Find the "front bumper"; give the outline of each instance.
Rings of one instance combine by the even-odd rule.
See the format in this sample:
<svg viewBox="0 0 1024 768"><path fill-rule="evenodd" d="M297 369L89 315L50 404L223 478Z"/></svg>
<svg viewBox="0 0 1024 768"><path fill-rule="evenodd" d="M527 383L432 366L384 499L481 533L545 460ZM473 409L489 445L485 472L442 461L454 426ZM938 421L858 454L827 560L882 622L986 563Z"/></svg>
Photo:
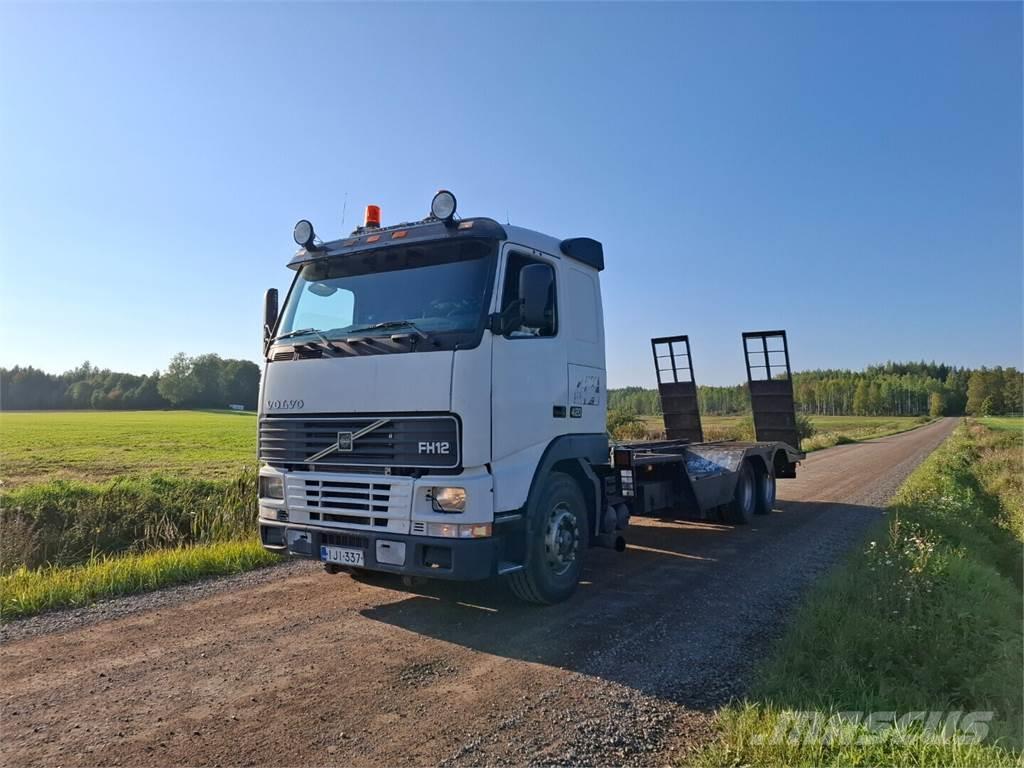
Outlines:
<svg viewBox="0 0 1024 768"><path fill-rule="evenodd" d="M300 526L260 519L261 541L266 549L282 554L320 560L320 547L326 545L360 549L364 552L364 567L368 570L423 577L457 580L482 580L496 575L503 546L502 536L498 535L479 539L463 539L417 536L391 533L378 533L369 531L328 529L304 525ZM395 560L396 544L404 546L404 558L402 564L381 561L380 556Z"/></svg>

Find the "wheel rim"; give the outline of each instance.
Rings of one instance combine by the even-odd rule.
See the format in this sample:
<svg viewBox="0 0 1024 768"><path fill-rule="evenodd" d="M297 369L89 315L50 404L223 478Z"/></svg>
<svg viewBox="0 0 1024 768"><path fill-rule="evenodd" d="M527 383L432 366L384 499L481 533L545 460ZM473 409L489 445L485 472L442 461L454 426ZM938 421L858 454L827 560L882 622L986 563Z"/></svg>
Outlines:
<svg viewBox="0 0 1024 768"><path fill-rule="evenodd" d="M557 504L551 511L545 535L546 562L551 572L557 576L563 575L570 569L576 560L578 550L579 536L576 518L565 502Z"/></svg>

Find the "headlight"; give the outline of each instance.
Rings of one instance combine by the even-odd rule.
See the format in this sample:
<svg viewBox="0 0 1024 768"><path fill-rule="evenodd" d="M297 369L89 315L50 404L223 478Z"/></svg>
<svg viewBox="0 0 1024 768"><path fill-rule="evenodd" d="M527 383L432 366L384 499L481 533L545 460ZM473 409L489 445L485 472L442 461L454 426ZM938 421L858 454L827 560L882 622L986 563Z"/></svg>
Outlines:
<svg viewBox="0 0 1024 768"><path fill-rule="evenodd" d="M262 498L284 500L284 485L282 476L261 476L259 478L259 497Z"/></svg>
<svg viewBox="0 0 1024 768"><path fill-rule="evenodd" d="M458 538L483 538L491 536L492 532L492 528L491 524L466 524L430 523L427 527L427 535L435 537Z"/></svg>
<svg viewBox="0 0 1024 768"><path fill-rule="evenodd" d="M467 494L464 488L446 487L435 487L431 489L431 500L434 511L446 513L460 513L465 511L467 498Z"/></svg>
<svg viewBox="0 0 1024 768"><path fill-rule="evenodd" d="M307 248L312 245L315 237L313 226L308 220L303 219L297 222L293 231L293 237L297 245L304 248Z"/></svg>
<svg viewBox="0 0 1024 768"><path fill-rule="evenodd" d="M436 218L445 221L450 221L454 216L457 205L456 197L448 190L440 190L434 197L431 204L431 214Z"/></svg>

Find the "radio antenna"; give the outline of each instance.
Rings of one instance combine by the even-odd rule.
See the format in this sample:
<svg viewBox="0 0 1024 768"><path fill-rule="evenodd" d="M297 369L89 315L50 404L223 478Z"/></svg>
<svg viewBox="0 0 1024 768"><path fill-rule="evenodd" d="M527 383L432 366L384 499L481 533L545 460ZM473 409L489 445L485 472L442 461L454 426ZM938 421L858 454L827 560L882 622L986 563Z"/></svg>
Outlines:
<svg viewBox="0 0 1024 768"><path fill-rule="evenodd" d="M345 222L347 206L347 192L345 192L343 202L342 222L341 223L343 231Z"/></svg>

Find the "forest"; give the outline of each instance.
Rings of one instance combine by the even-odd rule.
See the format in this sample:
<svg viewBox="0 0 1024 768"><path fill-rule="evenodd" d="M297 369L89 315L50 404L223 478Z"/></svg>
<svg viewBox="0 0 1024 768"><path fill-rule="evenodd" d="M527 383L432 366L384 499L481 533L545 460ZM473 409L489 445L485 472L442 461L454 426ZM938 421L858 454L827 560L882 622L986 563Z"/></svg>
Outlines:
<svg viewBox="0 0 1024 768"><path fill-rule="evenodd" d="M935 363L889 363L860 371L838 370L812 370L793 374L794 395L799 412L813 415L875 415L879 416L942 415L1011 415L1024 413L1024 375L1015 368L1002 367L970 369ZM708 415L742 414L750 410L747 384L732 386L699 386L699 402L702 413ZM633 415L659 415L661 411L657 390L638 387L609 389L609 409Z"/></svg>
<svg viewBox="0 0 1024 768"><path fill-rule="evenodd" d="M0 410L42 410L65 409L131 410L178 408L224 408L233 403L253 410L257 404L260 368L251 361L222 358L214 353L190 357L180 353L174 356L165 371L142 375L102 370L87 362L61 374L51 374L32 367L0 368ZM1024 413L1024 376L1015 368L982 368L974 370L935 363L888 363L861 370L816 370L793 373L794 392L798 410L809 415L873 415L877 416L944 415L1000 415ZM744 414L750 409L746 384L731 386L699 386L700 411L707 415ZM629 415L659 415L661 411L657 390L636 387L609 390L609 409Z"/></svg>
<svg viewBox="0 0 1024 768"><path fill-rule="evenodd" d="M66 409L139 410L181 408L225 408L230 404L241 404L247 409L255 409L258 397L260 370L256 364L248 360L224 359L214 353L190 357L180 353L173 357L165 371L144 375L117 372L92 366L88 361L76 368L60 374L53 374L28 366L16 366L10 369L0 368L0 410L49 410Z"/></svg>

